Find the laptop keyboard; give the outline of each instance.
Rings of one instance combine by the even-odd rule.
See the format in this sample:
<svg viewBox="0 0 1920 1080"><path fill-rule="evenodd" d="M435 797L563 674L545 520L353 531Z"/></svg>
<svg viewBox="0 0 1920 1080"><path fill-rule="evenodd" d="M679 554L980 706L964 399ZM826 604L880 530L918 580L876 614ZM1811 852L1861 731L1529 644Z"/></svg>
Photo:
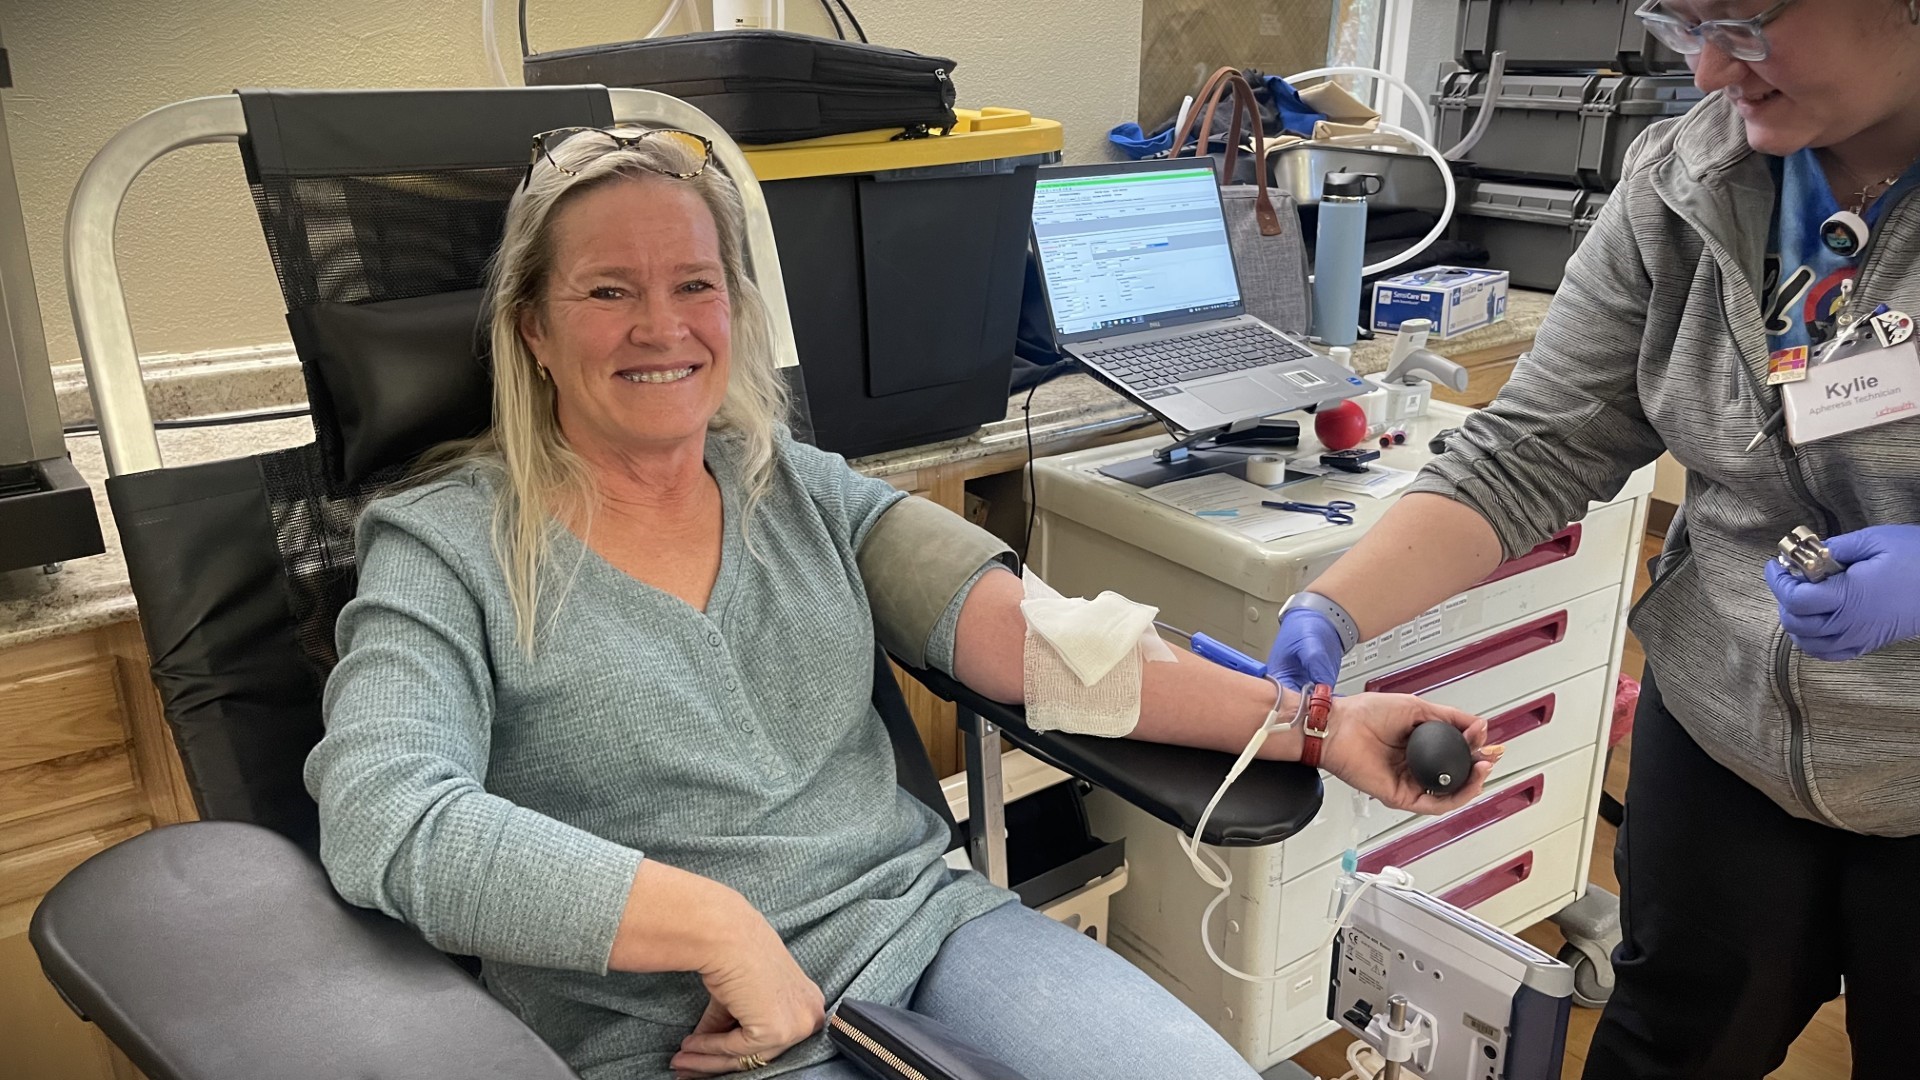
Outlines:
<svg viewBox="0 0 1920 1080"><path fill-rule="evenodd" d="M1241 326L1203 332L1158 342L1092 351L1083 354L1109 375L1138 391L1299 359L1311 354L1305 349L1262 327Z"/></svg>

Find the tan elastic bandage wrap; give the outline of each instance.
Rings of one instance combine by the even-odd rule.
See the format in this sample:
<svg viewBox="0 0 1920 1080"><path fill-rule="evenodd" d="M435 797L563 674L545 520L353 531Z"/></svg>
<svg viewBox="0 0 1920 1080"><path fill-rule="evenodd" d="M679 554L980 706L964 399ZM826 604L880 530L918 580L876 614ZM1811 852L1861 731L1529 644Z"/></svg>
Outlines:
<svg viewBox="0 0 1920 1080"><path fill-rule="evenodd" d="M986 563L997 561L1018 569L1010 549L998 538L944 508L919 497L909 497L892 504L868 532L856 560L867 589L877 637L886 650L908 666L927 668L926 649L933 630L961 590Z"/></svg>
<svg viewBox="0 0 1920 1080"><path fill-rule="evenodd" d="M1125 737L1138 725L1144 664L1137 649L1131 652L1091 686L1074 677L1052 646L1028 627L1023 659L1027 726L1037 731L1060 731L1104 737Z"/></svg>
<svg viewBox="0 0 1920 1080"><path fill-rule="evenodd" d="M1024 693L1027 724L1037 731L1055 730L1105 737L1121 737L1131 733L1139 721L1145 661L1174 659L1172 653L1153 631L1152 620L1158 611L1107 591L1092 600L1063 598L1029 571L1022 577L1027 596L1021 607L1027 623L1023 654Z"/></svg>

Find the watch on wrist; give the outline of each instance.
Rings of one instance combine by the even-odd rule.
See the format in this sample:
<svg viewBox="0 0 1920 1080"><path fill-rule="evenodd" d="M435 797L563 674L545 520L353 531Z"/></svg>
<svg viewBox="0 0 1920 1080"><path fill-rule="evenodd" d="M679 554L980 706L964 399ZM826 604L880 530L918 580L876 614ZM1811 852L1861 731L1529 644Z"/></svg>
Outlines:
<svg viewBox="0 0 1920 1080"><path fill-rule="evenodd" d="M1340 640L1343 655L1352 650L1359 640L1358 625L1344 607L1324 595L1308 591L1302 591L1294 594L1280 610L1279 617L1283 621L1287 612L1298 609L1314 611L1326 617L1335 628Z"/></svg>
<svg viewBox="0 0 1920 1080"><path fill-rule="evenodd" d="M1325 684L1312 684L1301 689L1301 704L1294 723L1302 735L1300 762L1313 768L1319 768L1329 725L1329 718L1332 702L1332 687Z"/></svg>

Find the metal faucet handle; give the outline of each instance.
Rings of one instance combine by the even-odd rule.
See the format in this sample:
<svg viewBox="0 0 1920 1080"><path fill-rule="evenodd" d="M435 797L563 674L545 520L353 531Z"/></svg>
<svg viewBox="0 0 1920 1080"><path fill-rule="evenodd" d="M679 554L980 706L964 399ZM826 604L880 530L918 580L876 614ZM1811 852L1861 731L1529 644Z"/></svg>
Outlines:
<svg viewBox="0 0 1920 1080"><path fill-rule="evenodd" d="M1410 350L1393 362L1383 380L1388 383L1411 384L1417 377L1464 394L1470 381L1470 372L1462 365L1424 348Z"/></svg>

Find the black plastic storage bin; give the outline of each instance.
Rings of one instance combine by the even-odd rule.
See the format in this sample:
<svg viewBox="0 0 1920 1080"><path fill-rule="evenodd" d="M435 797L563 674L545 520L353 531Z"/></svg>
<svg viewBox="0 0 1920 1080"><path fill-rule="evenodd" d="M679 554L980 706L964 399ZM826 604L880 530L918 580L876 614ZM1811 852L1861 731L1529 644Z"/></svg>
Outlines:
<svg viewBox="0 0 1920 1080"><path fill-rule="evenodd" d="M1685 114L1704 97L1689 77L1507 74L1503 77L1493 117L1481 139L1468 152L1467 159L1475 176L1544 180L1609 191L1620 179L1625 154L1632 141L1657 120ZM1455 145L1472 129L1486 101L1487 73L1457 72L1445 79L1434 99L1438 128L1437 145Z"/></svg>
<svg viewBox="0 0 1920 1080"><path fill-rule="evenodd" d="M1456 39L1457 59L1461 66L1474 71L1489 70L1493 51L1506 50L1508 71L1588 71L1606 69L1636 74L1674 74L1688 71L1685 58L1662 45L1646 31L1635 14L1640 0L1461 0Z"/></svg>
<svg viewBox="0 0 1920 1080"><path fill-rule="evenodd" d="M1038 165L1058 160L1061 126L1014 110L963 111L955 134L894 142L890 132L751 149L745 155L761 181L777 245L816 445L852 458L963 436L1007 415L1010 378Z"/></svg>
<svg viewBox="0 0 1920 1080"><path fill-rule="evenodd" d="M1547 291L1559 288L1567 262L1589 230L1608 197L1605 193L1565 187L1480 180L1461 184L1460 205L1452 226L1455 237L1485 246L1489 254L1488 267L1509 271L1511 286Z"/></svg>

